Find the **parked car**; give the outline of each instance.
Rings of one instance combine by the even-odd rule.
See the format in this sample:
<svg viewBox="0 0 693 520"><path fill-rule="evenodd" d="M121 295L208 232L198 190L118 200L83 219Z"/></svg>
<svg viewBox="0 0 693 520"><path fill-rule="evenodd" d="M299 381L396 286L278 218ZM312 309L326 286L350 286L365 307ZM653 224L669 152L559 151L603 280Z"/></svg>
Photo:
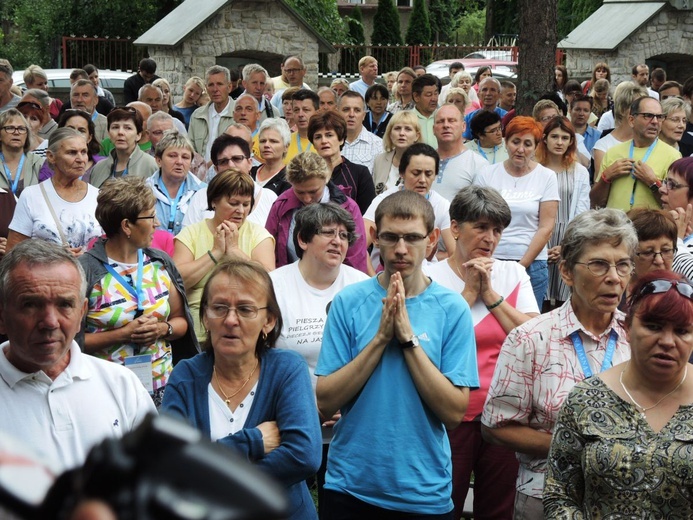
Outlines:
<svg viewBox="0 0 693 520"><path fill-rule="evenodd" d="M517 62L504 60L481 58L483 59L470 59L465 58L461 59L452 59L435 61L426 67L427 72L440 78L444 84L449 83L449 65L455 62L461 62L465 67L465 71L469 72L473 77L478 69L483 66L487 66L491 67L494 77L500 80L513 80L517 78Z"/></svg>
<svg viewBox="0 0 693 520"><path fill-rule="evenodd" d="M117 105L121 105L124 103L123 92L124 81L134 73L128 72L99 69L99 79L101 87L108 90L114 95ZM73 69L44 69L47 75L49 92L52 97L56 97L64 101L69 99L70 85L69 77ZM18 86L23 90L27 89L23 78L24 70L13 72L13 83Z"/></svg>

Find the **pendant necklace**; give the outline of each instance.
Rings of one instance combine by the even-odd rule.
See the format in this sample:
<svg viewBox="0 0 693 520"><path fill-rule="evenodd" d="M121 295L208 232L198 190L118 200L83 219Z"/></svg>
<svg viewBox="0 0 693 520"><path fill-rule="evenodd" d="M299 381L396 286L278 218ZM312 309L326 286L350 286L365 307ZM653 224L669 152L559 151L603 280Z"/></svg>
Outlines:
<svg viewBox="0 0 693 520"><path fill-rule="evenodd" d="M252 377L259 363L259 359L258 359L253 369L248 377L240 388L232 394L230 396L225 393L223 388L218 377L216 370L216 366L213 367L213 374L217 384L224 397L226 405L230 408L230 400L234 397L245 387Z"/></svg>
<svg viewBox="0 0 693 520"><path fill-rule="evenodd" d="M677 386L670 392L663 397L653 405L648 407L645 407L639 404L633 397L626 387L623 382L623 375L625 371L628 367L629 363L628 362L625 368L624 368L619 377L619 382L622 388L626 394L635 406L636 408L640 410L640 414L643 419L646 419L646 412L656 407L675 392L682 386L686 379L687 375L688 366L686 365L683 377Z"/></svg>

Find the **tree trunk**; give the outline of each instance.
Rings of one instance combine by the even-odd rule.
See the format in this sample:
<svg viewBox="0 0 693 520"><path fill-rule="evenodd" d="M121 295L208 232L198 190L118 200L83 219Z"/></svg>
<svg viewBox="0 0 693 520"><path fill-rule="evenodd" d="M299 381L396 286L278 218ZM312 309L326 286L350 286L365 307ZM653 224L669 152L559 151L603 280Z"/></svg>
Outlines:
<svg viewBox="0 0 693 520"><path fill-rule="evenodd" d="M542 93L553 90L555 58L557 42L557 0L518 0L520 23L518 73L516 110L518 115L531 115L532 108Z"/></svg>

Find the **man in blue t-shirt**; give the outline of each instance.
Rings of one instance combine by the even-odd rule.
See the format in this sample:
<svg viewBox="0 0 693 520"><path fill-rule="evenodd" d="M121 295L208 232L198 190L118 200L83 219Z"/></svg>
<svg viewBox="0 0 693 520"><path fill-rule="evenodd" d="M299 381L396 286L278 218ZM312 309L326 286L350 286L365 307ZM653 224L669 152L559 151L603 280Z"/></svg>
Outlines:
<svg viewBox="0 0 693 520"><path fill-rule="evenodd" d="M316 369L318 405L323 417L330 418L339 410L342 416L336 423L327 461L327 470L321 512L326 520L354 518L400 518L404 512L422 519L453 519L450 447L445 429L459 425L467 406L469 389L479 386L474 333L469 307L460 295L433 282L422 272L423 261L439 237L430 203L417 192L403 190L384 199L376 210L373 240L380 250L385 270L375 278L346 287L333 300L326 323L321 351Z"/></svg>

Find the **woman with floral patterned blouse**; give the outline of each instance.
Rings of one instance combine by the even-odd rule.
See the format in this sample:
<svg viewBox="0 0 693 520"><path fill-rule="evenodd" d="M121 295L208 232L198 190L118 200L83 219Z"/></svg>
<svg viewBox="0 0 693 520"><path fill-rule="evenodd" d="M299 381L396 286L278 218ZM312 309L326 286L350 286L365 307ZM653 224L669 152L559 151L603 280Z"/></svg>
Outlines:
<svg viewBox="0 0 693 520"><path fill-rule="evenodd" d="M631 346L631 359L576 385L569 395L559 415L551 446L543 501L546 518L576 519L599 518L640 518L693 519L693 379L687 379L690 355L693 350L693 287L680 275L661 270L645 274L634 287L625 326Z"/></svg>

